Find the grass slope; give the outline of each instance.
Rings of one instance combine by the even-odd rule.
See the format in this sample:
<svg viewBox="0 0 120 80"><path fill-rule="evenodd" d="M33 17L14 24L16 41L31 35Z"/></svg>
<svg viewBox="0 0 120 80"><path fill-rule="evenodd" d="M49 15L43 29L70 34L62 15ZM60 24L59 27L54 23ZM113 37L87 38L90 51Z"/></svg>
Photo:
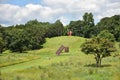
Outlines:
<svg viewBox="0 0 120 80"><path fill-rule="evenodd" d="M6 72L10 71L19 70L34 66L39 65L47 65L51 63L51 61L54 62L56 62L63 61L69 57L65 56L66 55L72 55L73 50L74 52L74 54L80 51L80 43L81 45L84 41L84 38L76 37L69 36L71 37L66 36L62 36L62 37L49 38L48 37L46 42L43 46L43 49L37 50L29 51L26 53L20 54L14 53L2 54L0 57L0 67L1 65L0 71L2 72ZM56 50L62 45L67 46L69 46L70 50L70 53L69 53L65 54L67 53L61 54L63 55L59 57L55 55ZM52 60L49 61L49 59L50 59Z"/></svg>
<svg viewBox="0 0 120 80"><path fill-rule="evenodd" d="M48 38L47 37L47 41L43 46L44 48L39 50L29 51L27 53L21 54L16 54L14 55L18 58L17 62L21 56L23 60L28 58L33 56L34 57L36 56L37 58L33 60L30 58L31 60L29 61L13 65L10 65L5 67L1 67L0 70L0 79L7 80L120 80L120 58L119 56L113 57L113 56L103 59L102 62L103 67L99 68L97 68L93 65L95 64L94 56L90 55L86 55L80 51L80 46L85 40L85 39L80 37L66 36L60 36L62 37ZM64 53L64 52L59 56L58 57L55 53L56 51L61 45L67 46L70 48L70 52L68 53ZM4 56L6 60L6 56L8 56L8 54L4 54L0 56L0 58ZM13 57L9 59L13 59L13 62L17 60L12 58L15 58ZM116 46L118 49L118 45L116 42ZM13 55L11 52L9 55ZM3 62L9 62L7 61L9 60L5 61ZM119 52L120 51L116 52L119 53ZM12 63L12 60L11 61ZM2 64L2 61L1 62Z"/></svg>

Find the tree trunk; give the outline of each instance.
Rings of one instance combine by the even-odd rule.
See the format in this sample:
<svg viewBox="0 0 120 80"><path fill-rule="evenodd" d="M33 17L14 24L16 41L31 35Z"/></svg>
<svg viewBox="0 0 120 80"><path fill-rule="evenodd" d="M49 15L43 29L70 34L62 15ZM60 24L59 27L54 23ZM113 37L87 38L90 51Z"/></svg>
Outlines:
<svg viewBox="0 0 120 80"><path fill-rule="evenodd" d="M0 55L2 52L2 50L0 50Z"/></svg>
<svg viewBox="0 0 120 80"><path fill-rule="evenodd" d="M101 59L99 55L98 55L95 57L96 61L96 65L97 67L101 67Z"/></svg>
<svg viewBox="0 0 120 80"><path fill-rule="evenodd" d="M99 67L101 67L101 62L102 58L100 58L99 63Z"/></svg>
<svg viewBox="0 0 120 80"><path fill-rule="evenodd" d="M19 49L20 53L22 53L24 51L21 49Z"/></svg>
<svg viewBox="0 0 120 80"><path fill-rule="evenodd" d="M98 66L98 62L99 64L97 56L95 56L96 64L97 68Z"/></svg>
<svg viewBox="0 0 120 80"><path fill-rule="evenodd" d="M2 54L3 50L1 48L0 50L0 54Z"/></svg>

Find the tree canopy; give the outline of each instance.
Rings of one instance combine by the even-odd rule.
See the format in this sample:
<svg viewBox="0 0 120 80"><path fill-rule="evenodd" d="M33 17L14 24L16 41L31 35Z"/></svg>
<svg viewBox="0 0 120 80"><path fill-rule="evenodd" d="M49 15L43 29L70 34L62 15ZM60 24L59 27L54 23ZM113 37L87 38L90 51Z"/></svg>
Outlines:
<svg viewBox="0 0 120 80"><path fill-rule="evenodd" d="M94 27L95 27L94 23L93 14L91 13L85 13L83 16L83 20L71 21L69 25L68 26L68 30L69 28L72 32L73 30L73 35L78 36L85 37L86 38L90 38L93 34L94 36L93 32L94 34Z"/></svg>
<svg viewBox="0 0 120 80"><path fill-rule="evenodd" d="M3 41L4 38L5 43L5 48L8 49L9 49L14 52L15 50L15 52L18 51L21 53L26 50L30 50L43 48L42 47L42 43L43 45L46 41L45 38L50 37L60 36L64 34L64 29L63 24L59 21L61 20L58 20L54 23L43 22L39 22L36 20L32 20L28 21L26 24L22 24L13 26L5 27L0 26L0 36L1 34L0 40L1 44L0 42L0 47L4 47L2 46L3 44L2 45ZM2 48L1 49L2 51Z"/></svg>
<svg viewBox="0 0 120 80"><path fill-rule="evenodd" d="M35 19L36 20L31 20L24 24L15 25L12 25L8 27L4 27L0 25L0 32L1 42L4 42L5 46L4 44L5 49L9 49L13 51L17 51L22 52L25 50L38 49L42 47L42 43L43 45L45 42L45 38L49 38L58 36L67 35L68 30L69 31L72 31L73 36L80 36L86 38L91 38L98 35L99 38L103 38L108 39L113 42L116 41L120 41L120 15L115 15L111 17L106 17L100 20L101 21L97 23L97 25L94 24L94 20L93 15L92 13L87 13L87 12L82 16L83 18L82 20L70 21L70 23L68 25L64 26L60 20L55 21L54 23L44 22L39 22L39 21Z"/></svg>
<svg viewBox="0 0 120 80"><path fill-rule="evenodd" d="M101 66L101 62L102 58L106 57L111 55L111 51L112 52L116 51L116 49L114 45L114 42L111 41L107 39L98 37L94 37L96 38L93 38L89 40L88 40L84 43L83 44L81 47L83 48L81 50L86 54L93 54L95 57L96 62L96 66L99 67Z"/></svg>
<svg viewBox="0 0 120 80"><path fill-rule="evenodd" d="M0 52L1 54L4 48L5 44L5 43L2 37L0 37Z"/></svg>
<svg viewBox="0 0 120 80"><path fill-rule="evenodd" d="M114 35L107 30L105 30L101 31L98 35L98 37L107 39L113 42L115 41L115 39Z"/></svg>
<svg viewBox="0 0 120 80"><path fill-rule="evenodd" d="M98 33L97 33L98 35L101 31L106 30L107 30L114 35L116 41L120 41L120 15L115 15L111 17L106 17L102 19L101 19L99 23L98 22L96 26L97 28L96 29Z"/></svg>

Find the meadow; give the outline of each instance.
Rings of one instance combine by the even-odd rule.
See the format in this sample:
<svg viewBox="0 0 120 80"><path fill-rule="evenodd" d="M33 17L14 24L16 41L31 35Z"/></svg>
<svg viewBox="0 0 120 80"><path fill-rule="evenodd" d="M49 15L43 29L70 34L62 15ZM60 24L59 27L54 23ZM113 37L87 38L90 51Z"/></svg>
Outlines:
<svg viewBox="0 0 120 80"><path fill-rule="evenodd" d="M60 37L48 38L46 39L46 43L44 44L42 49L37 50L27 51L23 53L13 53L10 51L6 51L2 54L0 54L0 80L120 80L120 52L118 43L116 43L117 52L111 54L113 55L102 60L102 67L98 68L95 65L95 60L93 55L86 55L82 52L80 47L82 43L86 40L85 38L70 36L62 36ZM64 51L58 56L55 54L56 50L62 45L70 47L69 48L69 53L65 53Z"/></svg>

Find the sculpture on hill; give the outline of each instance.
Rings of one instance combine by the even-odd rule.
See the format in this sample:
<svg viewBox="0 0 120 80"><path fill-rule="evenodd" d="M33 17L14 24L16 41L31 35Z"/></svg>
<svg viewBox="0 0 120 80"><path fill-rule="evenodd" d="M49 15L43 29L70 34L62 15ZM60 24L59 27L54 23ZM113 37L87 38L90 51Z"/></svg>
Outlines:
<svg viewBox="0 0 120 80"><path fill-rule="evenodd" d="M64 49L65 52L69 52L69 47L64 47L66 46L61 45L56 52L57 55L60 55Z"/></svg>
<svg viewBox="0 0 120 80"><path fill-rule="evenodd" d="M72 31L68 31L67 35L68 33L68 36L72 36Z"/></svg>

